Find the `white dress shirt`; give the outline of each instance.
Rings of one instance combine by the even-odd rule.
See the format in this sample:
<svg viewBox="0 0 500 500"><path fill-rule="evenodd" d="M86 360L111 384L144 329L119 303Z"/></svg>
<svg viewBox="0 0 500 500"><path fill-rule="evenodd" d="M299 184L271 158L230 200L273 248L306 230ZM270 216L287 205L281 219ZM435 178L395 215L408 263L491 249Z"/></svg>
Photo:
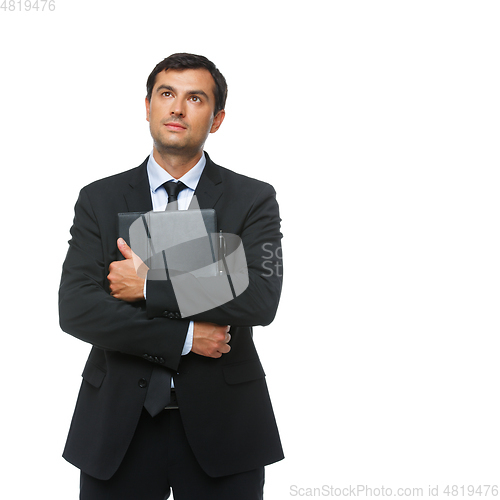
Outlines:
<svg viewBox="0 0 500 500"><path fill-rule="evenodd" d="M153 152L151 152L147 166L147 170L150 187L153 209L153 211L164 211L167 205L168 197L163 184L169 181L181 181L188 187L180 192L178 196L178 210L186 210L191 202L195 191L206 163L205 155L203 154L199 162L178 180L174 178L156 162L153 156ZM193 339L193 322L190 321L184 346L182 351L182 355L186 355L191 351ZM146 292L147 277L144 288L144 296L147 301Z"/></svg>

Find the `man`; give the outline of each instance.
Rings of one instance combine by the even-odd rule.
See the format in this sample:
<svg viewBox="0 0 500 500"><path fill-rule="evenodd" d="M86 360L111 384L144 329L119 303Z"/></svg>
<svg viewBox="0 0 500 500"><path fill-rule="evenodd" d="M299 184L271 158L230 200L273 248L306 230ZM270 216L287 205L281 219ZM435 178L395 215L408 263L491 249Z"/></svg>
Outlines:
<svg viewBox="0 0 500 500"><path fill-rule="evenodd" d="M64 263L59 298L61 329L93 345L83 373L83 380L64 453L66 459L81 469L81 500L161 500L168 497L172 488L176 500L253 500L263 498L264 466L284 458L266 385L265 376L252 340L252 325L267 325L274 319L281 290L281 240L279 212L272 186L215 165L202 148L209 134L217 131L224 120L227 89L224 77L207 58L190 54L174 54L158 64L147 80L146 110L153 142L153 151L141 166L83 187L76 205L68 253ZM152 280L137 272L134 252L118 235L117 213L166 210L167 190L178 180L186 186L177 196L178 209L186 209L195 196L200 208L215 208L218 229L241 238L247 261L249 285L242 294L223 304L190 317L182 316L171 281ZM152 412L150 402L161 402L165 395L167 404Z"/></svg>

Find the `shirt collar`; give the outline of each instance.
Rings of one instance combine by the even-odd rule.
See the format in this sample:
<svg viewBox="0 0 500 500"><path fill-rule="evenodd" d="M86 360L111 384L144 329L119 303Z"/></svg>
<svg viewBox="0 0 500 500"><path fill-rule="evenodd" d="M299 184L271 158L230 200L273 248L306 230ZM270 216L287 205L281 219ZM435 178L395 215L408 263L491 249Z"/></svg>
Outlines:
<svg viewBox="0 0 500 500"><path fill-rule="evenodd" d="M175 179L154 160L153 152L150 153L147 165L147 171L151 190L154 194L159 187L163 185L166 182ZM206 162L205 154L202 154L202 156L198 163L183 176L178 180L183 182L187 187L193 191L195 191L205 166Z"/></svg>

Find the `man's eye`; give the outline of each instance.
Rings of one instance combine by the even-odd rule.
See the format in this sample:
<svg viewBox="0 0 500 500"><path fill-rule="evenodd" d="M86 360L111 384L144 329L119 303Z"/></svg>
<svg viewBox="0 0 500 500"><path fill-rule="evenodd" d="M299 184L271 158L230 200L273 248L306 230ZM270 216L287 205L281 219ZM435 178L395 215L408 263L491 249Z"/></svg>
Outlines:
<svg viewBox="0 0 500 500"><path fill-rule="evenodd" d="M197 96L192 96L191 99L195 102L201 102L201 99Z"/></svg>
<svg viewBox="0 0 500 500"><path fill-rule="evenodd" d="M166 91L161 94L166 97L170 97L171 96L171 92L170 91Z"/></svg>

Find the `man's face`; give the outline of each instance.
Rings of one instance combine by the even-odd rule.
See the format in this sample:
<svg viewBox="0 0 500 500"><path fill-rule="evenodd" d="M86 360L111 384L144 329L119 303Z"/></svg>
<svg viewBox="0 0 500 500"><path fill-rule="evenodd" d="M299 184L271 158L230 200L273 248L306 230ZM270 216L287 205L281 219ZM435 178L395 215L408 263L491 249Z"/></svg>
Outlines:
<svg viewBox="0 0 500 500"><path fill-rule="evenodd" d="M201 152L209 133L216 132L225 117L223 109L214 117L215 98L214 91L214 81L209 71L205 69L197 69L175 70L169 69L158 74L152 93L150 102L146 97L147 120L150 124L150 129L154 142L155 147L160 154L166 154L188 156L193 156Z"/></svg>

